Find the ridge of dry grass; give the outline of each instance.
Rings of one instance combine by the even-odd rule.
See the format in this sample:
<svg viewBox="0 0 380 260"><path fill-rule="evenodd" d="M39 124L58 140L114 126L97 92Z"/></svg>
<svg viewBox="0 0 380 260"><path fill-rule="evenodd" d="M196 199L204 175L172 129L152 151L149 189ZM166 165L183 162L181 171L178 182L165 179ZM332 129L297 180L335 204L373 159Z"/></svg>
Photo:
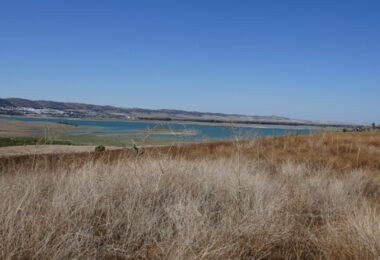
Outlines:
<svg viewBox="0 0 380 260"><path fill-rule="evenodd" d="M376 173L380 173L380 132L350 132L346 133L338 132L325 132L327 133L305 134L286 136L260 138L244 141L238 141L242 156L256 160L260 160L275 164L290 161L297 163L305 163L317 168L323 168L328 167L338 171L345 171L353 169L365 169ZM168 153L173 156L185 157L189 159L204 158L228 158L236 152L236 142L230 142L226 141L207 144L193 144L180 146L155 148L159 150L158 154L164 153Z"/></svg>
<svg viewBox="0 0 380 260"><path fill-rule="evenodd" d="M305 259L380 259L380 184L376 170L378 135L336 135L325 134L262 139L245 142L210 144L206 145L156 148L146 151L143 156L137 157L127 151L123 155L111 150L108 154L84 156L80 162L74 159L55 161L55 167L43 167L37 164L32 167L20 163L12 174L0 174L0 259L72 259ZM361 151L356 166L352 154L357 153L356 148Z"/></svg>
<svg viewBox="0 0 380 260"><path fill-rule="evenodd" d="M357 169L369 171L380 176L380 132L348 132L344 133L334 132L332 133L304 134L288 136L260 138L244 141L232 142L228 141L199 144L187 144L171 146L162 146L141 148L145 156L159 157L165 155L175 158L194 160L201 158L210 159L229 158L237 152L237 143L242 157L267 163L269 167L275 168L277 164L285 163L289 161L297 164L302 163L317 169L332 169L334 173L341 173ZM126 149L115 149L101 154L93 152L66 154L49 154L0 157L0 173L14 172L24 167L28 169L58 169L63 167L76 165L80 167L85 161L103 161L111 164L121 158L135 158L134 150Z"/></svg>

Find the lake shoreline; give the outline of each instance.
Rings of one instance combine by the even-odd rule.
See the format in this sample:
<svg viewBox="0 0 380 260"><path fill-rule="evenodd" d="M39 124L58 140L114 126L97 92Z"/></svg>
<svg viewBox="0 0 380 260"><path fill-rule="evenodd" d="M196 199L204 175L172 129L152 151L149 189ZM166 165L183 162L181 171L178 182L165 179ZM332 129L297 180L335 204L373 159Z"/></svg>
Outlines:
<svg viewBox="0 0 380 260"><path fill-rule="evenodd" d="M185 120L156 120L152 119L152 120L145 119L141 120L131 119L121 119L111 118L107 119L103 118L78 118L62 117L40 116L29 115L27 116L21 116L13 115L15 116L4 115L0 115L0 118L5 117L10 118L32 118L49 120L50 119L62 120L63 122L66 120L81 121L79 120L88 121L93 121L116 122L139 122L154 123L158 125L163 124L170 124L170 123L186 125L206 125L215 126L238 127L256 128L265 129L340 129L345 127L343 125L340 127L334 126L323 126L323 122L321 125L306 125L302 124L298 125L291 125L288 123L284 123L278 122L271 124L269 122L263 121L263 123L254 123L228 122L204 122ZM297 122L294 123L297 124ZM349 125L346 126L349 127Z"/></svg>

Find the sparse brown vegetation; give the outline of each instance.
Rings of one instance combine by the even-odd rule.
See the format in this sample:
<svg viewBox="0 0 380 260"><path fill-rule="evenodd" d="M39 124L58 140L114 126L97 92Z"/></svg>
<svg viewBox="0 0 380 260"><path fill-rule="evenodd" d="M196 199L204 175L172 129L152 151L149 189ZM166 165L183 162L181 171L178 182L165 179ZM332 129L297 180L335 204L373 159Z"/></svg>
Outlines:
<svg viewBox="0 0 380 260"><path fill-rule="evenodd" d="M4 119L0 119L0 137L29 137L51 139L62 139L67 132L67 131L72 130L78 128L82 128L79 126L75 126L67 124L56 123L50 122L25 122L16 120Z"/></svg>
<svg viewBox="0 0 380 260"><path fill-rule="evenodd" d="M69 155L48 155L1 158L0 193L0 258L79 259L87 258L108 259L356 259L379 259L380 252L380 134L375 132L357 133L329 133L265 138L247 141L165 147L140 148L145 152L139 157L131 150L108 150L102 153L84 153Z"/></svg>

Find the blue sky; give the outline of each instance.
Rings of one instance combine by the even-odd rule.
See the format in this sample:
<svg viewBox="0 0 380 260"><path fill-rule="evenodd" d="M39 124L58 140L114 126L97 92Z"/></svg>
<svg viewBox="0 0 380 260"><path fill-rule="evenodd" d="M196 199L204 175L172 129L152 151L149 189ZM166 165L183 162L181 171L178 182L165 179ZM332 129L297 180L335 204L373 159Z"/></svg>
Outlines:
<svg viewBox="0 0 380 260"><path fill-rule="evenodd" d="M18 97L36 99L79 102L130 107L183 109L192 111L237 113L253 115L276 115L302 119L362 122L380 122L380 1L289 0L245 1L230 0L172 1L113 1L42 1L0 0L0 97Z"/></svg>

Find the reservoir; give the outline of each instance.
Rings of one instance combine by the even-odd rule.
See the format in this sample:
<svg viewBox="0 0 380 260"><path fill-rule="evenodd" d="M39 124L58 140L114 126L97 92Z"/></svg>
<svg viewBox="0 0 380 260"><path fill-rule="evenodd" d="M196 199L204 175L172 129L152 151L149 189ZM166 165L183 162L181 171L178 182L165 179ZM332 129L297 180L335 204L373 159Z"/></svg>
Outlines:
<svg viewBox="0 0 380 260"><path fill-rule="evenodd" d="M77 130L72 130L72 134L91 134L104 137L140 137L149 136L151 138L168 138L191 141L202 140L229 140L237 138L242 139L246 139L267 136L276 136L296 134L302 134L311 133L319 131L318 129L292 128L282 128L280 127L272 128L268 126L263 127L226 125L205 124L187 123L161 122L145 121L122 121L88 120L75 119L53 118L17 117L0 116L0 118L7 119L18 120L28 122L58 122L83 126Z"/></svg>

